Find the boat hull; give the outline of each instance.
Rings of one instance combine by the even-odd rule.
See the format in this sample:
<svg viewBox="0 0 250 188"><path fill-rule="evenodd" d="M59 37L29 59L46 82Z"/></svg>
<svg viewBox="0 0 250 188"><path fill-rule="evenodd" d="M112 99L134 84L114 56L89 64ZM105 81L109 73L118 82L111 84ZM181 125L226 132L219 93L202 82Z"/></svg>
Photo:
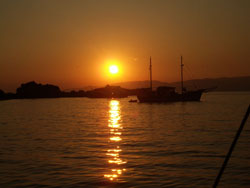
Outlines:
<svg viewBox="0 0 250 188"><path fill-rule="evenodd" d="M141 95L138 95L137 97L140 103L159 103L176 102L193 101L200 101L202 94L205 90L204 89L200 89L200 90L193 91L189 91L182 94L180 94L176 93L172 95L158 95L154 93L149 93Z"/></svg>

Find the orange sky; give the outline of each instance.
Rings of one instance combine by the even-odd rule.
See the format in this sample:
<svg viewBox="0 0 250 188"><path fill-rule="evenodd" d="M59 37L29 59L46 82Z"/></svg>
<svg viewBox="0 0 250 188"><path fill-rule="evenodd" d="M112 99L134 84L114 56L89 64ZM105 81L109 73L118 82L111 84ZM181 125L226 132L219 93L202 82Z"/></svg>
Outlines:
<svg viewBox="0 0 250 188"><path fill-rule="evenodd" d="M35 1L30 0L22 1L3 1L0 4L0 89L7 91L13 91L22 83L34 80L38 82L58 85L61 89L74 88L79 88L90 85L100 86L112 83L127 81L136 81L148 79L149 58L151 54L153 62L153 79L168 82L179 80L179 64L181 53L184 58L185 68L192 71L192 77L185 73L185 79L213 77L226 77L250 75L250 1L246 0L181 0L172 1L164 0L113 0L51 1L47 0ZM121 74L112 77L107 74L105 67L108 60L116 60L120 63Z"/></svg>

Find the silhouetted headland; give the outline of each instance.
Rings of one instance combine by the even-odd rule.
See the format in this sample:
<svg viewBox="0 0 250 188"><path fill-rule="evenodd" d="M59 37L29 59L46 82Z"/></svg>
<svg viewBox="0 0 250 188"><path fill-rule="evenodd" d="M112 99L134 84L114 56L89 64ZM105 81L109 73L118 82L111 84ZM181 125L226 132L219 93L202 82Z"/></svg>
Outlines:
<svg viewBox="0 0 250 188"><path fill-rule="evenodd" d="M32 81L21 85L20 87L16 89L16 92L17 98L55 98L60 97L61 93L60 87L52 85L48 84L44 85L40 84L35 83L37 82Z"/></svg>
<svg viewBox="0 0 250 188"><path fill-rule="evenodd" d="M16 98L16 94L12 93L6 93L2 90L0 90L0 100L5 100L12 99Z"/></svg>
<svg viewBox="0 0 250 188"><path fill-rule="evenodd" d="M26 99L45 98L49 98L70 97L79 97L100 98L122 98L127 97L130 95L136 95L139 90L137 89L133 89L131 90L122 88L119 86L111 86L107 85L107 86L102 88L98 88L88 91L85 92L84 90L75 91L73 90L69 92L63 91L61 91L59 87L54 85L49 84L45 84L45 85L39 83L39 84L34 81L32 81L27 83L21 84L21 86L16 89L16 93L5 93L4 91L0 90L0 98L1 100L14 99Z"/></svg>
<svg viewBox="0 0 250 188"><path fill-rule="evenodd" d="M44 98L50 98L69 97L85 97L85 91L81 90L77 91L73 91L67 92L61 91L59 87L54 85L48 84L42 85L44 84L39 84L33 81L30 82L22 84L21 85L20 87L16 89L16 93L5 93L4 91L0 90L0 100L15 99L25 99Z"/></svg>

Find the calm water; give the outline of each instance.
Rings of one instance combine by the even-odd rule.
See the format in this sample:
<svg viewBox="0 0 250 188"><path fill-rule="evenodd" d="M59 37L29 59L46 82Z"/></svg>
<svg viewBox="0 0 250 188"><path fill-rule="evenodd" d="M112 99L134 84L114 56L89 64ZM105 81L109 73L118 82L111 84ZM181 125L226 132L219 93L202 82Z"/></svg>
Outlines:
<svg viewBox="0 0 250 188"><path fill-rule="evenodd" d="M211 187L237 130L250 101L250 93L210 93L203 96L201 102L161 104L148 104L128 103L129 98L116 100L100 99L74 98L19 100L0 101L0 187L13 187L18 186L29 187L41 187L45 186L56 187L138 187ZM250 121L248 121L238 142L220 183L220 187L250 187Z"/></svg>

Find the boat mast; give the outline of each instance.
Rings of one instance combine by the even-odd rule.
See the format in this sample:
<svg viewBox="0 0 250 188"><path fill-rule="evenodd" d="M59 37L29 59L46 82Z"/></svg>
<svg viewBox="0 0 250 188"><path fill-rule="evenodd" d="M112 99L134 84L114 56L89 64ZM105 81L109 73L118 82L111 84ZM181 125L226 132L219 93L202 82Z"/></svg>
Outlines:
<svg viewBox="0 0 250 188"><path fill-rule="evenodd" d="M182 55L181 58L181 94L183 94L184 87L183 86L183 68L184 64L182 62Z"/></svg>
<svg viewBox="0 0 250 188"><path fill-rule="evenodd" d="M151 92L153 90L152 85L152 68L151 55L150 57L150 68L149 66L150 72L150 86Z"/></svg>

